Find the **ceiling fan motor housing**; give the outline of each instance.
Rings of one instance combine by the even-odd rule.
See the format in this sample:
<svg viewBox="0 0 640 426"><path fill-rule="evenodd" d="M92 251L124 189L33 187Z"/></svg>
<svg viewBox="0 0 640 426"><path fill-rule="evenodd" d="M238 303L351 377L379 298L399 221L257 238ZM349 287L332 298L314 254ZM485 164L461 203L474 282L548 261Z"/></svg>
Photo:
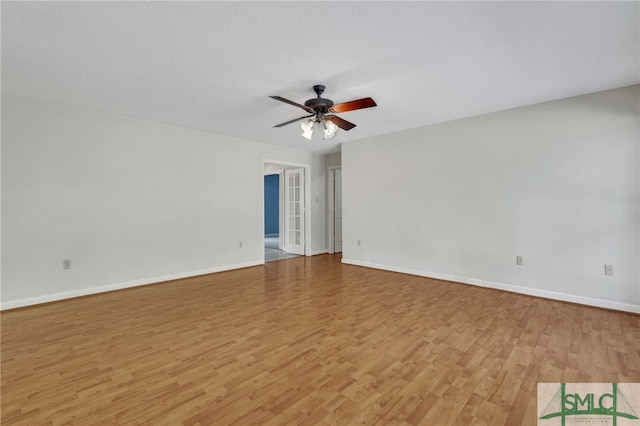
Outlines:
<svg viewBox="0 0 640 426"><path fill-rule="evenodd" d="M306 101L304 105L313 109L317 111L327 112L327 109L333 106L334 102L328 99L326 99L318 97L318 98L311 99Z"/></svg>
<svg viewBox="0 0 640 426"><path fill-rule="evenodd" d="M328 99L321 98L321 94L325 91L325 86L321 85L316 85L312 87L316 93L318 97L316 98L307 100L304 105L313 109L317 112L327 112L328 108L332 107L334 104L334 102Z"/></svg>

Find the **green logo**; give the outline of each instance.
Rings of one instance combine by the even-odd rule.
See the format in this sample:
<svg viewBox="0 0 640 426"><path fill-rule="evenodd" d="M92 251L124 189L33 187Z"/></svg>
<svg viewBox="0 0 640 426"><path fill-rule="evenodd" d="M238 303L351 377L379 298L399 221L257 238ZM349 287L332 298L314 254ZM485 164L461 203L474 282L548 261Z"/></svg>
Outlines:
<svg viewBox="0 0 640 426"><path fill-rule="evenodd" d="M559 418L562 426L566 426L567 418L571 418L571 423L603 424L617 426L619 419L639 420L639 418L630 402L618 387L618 383L604 384L570 384L569 390L566 383L560 383L554 395L549 400L539 418L541 420ZM543 392L541 385L557 386L559 384L538 384L538 404ZM637 392L638 384L630 384ZM549 389L547 388L545 394L549 396ZM542 425L547 423L537 422ZM570 416L581 416L574 418Z"/></svg>

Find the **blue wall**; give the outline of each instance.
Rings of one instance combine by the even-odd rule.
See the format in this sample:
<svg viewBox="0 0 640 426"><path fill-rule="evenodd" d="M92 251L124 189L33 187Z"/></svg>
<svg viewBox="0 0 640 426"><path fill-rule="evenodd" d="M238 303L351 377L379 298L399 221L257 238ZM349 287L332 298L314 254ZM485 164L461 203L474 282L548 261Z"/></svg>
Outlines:
<svg viewBox="0 0 640 426"><path fill-rule="evenodd" d="M264 205L265 235L272 234L279 234L279 175L270 175L264 176Z"/></svg>

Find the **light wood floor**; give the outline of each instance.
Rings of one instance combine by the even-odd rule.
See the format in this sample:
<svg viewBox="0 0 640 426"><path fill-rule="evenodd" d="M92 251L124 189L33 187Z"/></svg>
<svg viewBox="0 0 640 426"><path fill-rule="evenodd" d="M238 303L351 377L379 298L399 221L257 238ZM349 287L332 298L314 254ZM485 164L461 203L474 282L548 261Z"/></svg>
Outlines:
<svg viewBox="0 0 640 426"><path fill-rule="evenodd" d="M345 425L349 424L458 425L535 425L537 382L640 382L640 316L535 298L493 290L341 264L338 256L325 255L283 261L255 267L15 310L2 312L2 425L75 424L227 425L272 424Z"/></svg>

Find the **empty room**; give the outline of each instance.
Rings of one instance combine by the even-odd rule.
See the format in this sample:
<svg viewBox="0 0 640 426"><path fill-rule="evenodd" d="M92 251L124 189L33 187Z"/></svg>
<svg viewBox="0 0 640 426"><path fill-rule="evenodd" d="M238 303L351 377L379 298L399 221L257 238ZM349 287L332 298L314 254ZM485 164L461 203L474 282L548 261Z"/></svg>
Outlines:
<svg viewBox="0 0 640 426"><path fill-rule="evenodd" d="M1 1L1 144L0 423L8 425L537 425L640 425L640 2L389 2L385 1L35 2Z"/></svg>

